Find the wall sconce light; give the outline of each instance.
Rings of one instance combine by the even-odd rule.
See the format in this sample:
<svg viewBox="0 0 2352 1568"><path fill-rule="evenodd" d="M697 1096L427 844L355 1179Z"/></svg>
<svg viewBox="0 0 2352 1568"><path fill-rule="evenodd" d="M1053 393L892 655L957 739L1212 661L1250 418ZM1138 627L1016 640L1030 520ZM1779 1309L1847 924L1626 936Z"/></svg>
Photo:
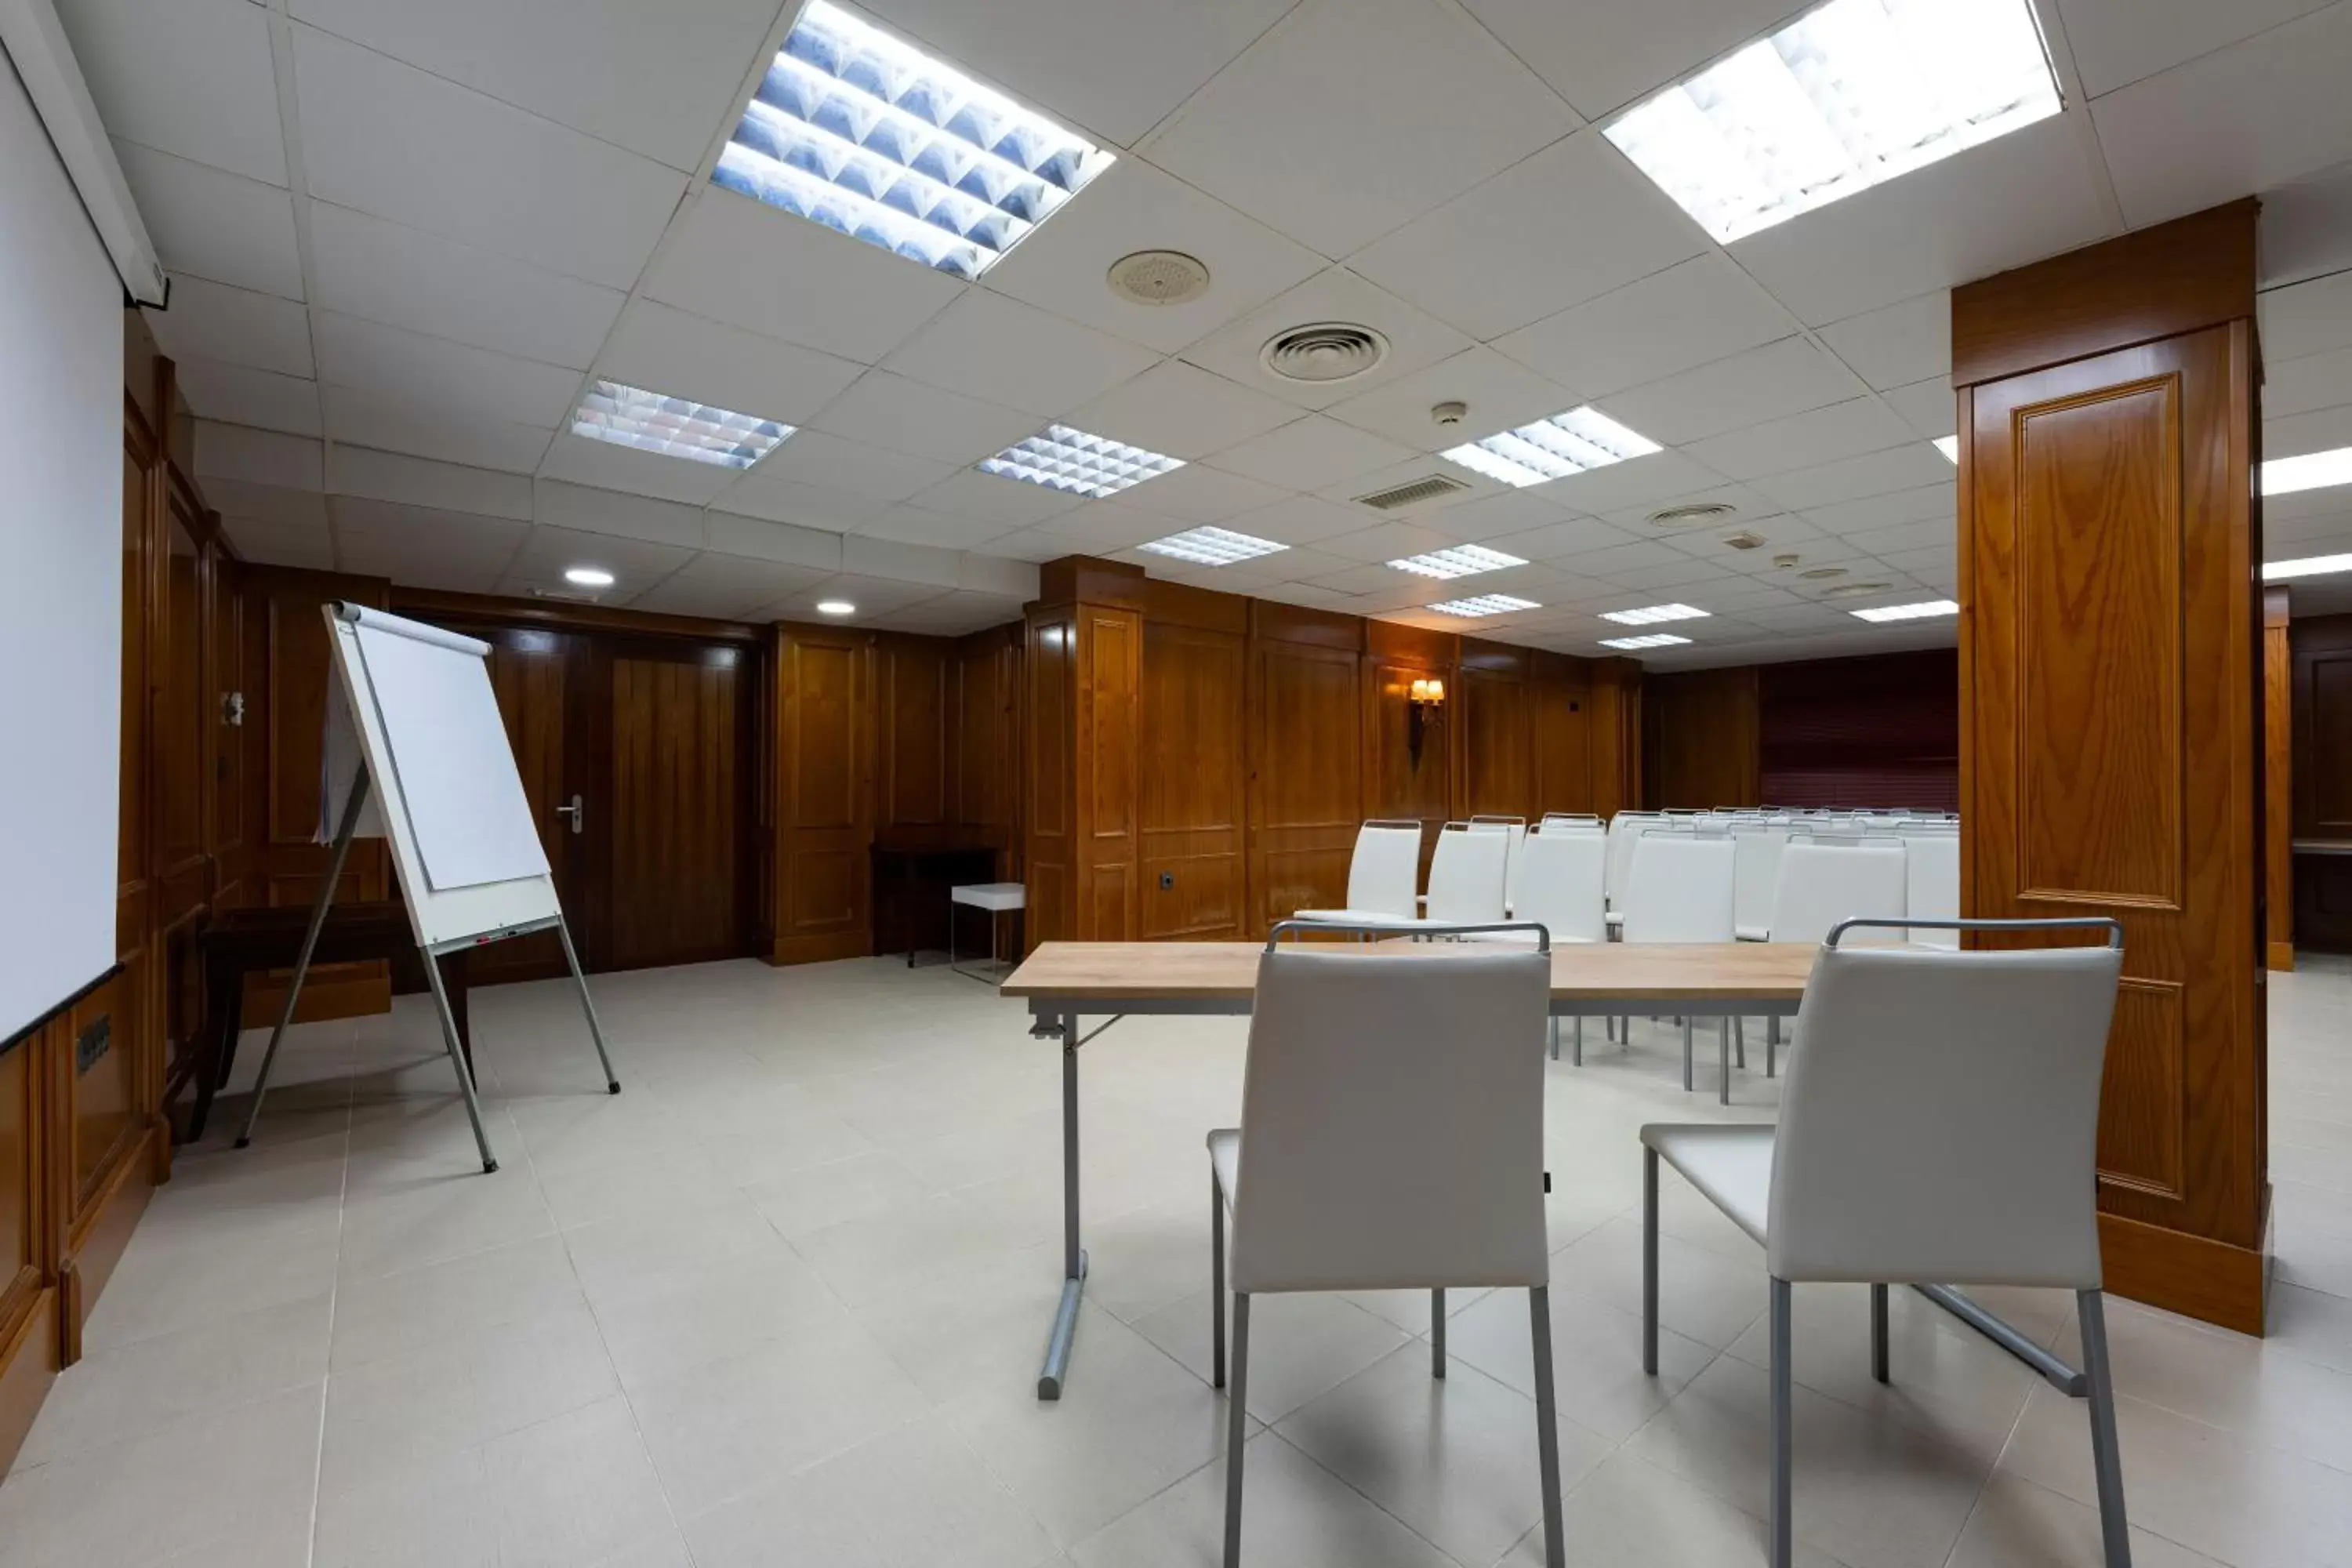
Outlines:
<svg viewBox="0 0 2352 1568"><path fill-rule="evenodd" d="M1408 752L1413 767L1417 769L1422 757L1425 729L1429 716L1443 706L1445 695L1443 679L1431 678L1416 678L1411 683L1408 692Z"/></svg>

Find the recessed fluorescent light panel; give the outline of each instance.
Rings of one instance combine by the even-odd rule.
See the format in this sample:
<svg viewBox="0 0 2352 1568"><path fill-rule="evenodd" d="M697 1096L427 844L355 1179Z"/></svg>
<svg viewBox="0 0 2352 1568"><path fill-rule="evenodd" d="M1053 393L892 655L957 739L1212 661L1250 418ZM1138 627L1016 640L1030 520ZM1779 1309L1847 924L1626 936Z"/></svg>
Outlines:
<svg viewBox="0 0 2352 1568"><path fill-rule="evenodd" d="M1148 479L1182 467L1184 461L1059 425L1049 425L1046 429L976 465L982 471L1097 499L1110 496Z"/></svg>
<svg viewBox="0 0 2352 1568"><path fill-rule="evenodd" d="M1625 625L1653 625L1697 618L1707 618L1711 613L1685 605L1676 603L1602 613L1601 618Z"/></svg>
<svg viewBox="0 0 2352 1568"><path fill-rule="evenodd" d="M1443 453L1445 458L1500 481L1523 488L1660 450L1660 447L1587 405Z"/></svg>
<svg viewBox="0 0 2352 1568"><path fill-rule="evenodd" d="M1693 639L1671 634L1650 634L1626 637L1600 639L1600 646L1623 650L1636 650L1689 644Z"/></svg>
<svg viewBox="0 0 2352 1568"><path fill-rule="evenodd" d="M578 437L737 469L749 468L794 432L793 426L686 399L600 380L593 382L572 417L571 432Z"/></svg>
<svg viewBox="0 0 2352 1568"><path fill-rule="evenodd" d="M2027 0L1830 0L1782 28L1634 107L1606 128L1607 138L1718 241L1728 243L2056 114L2062 99Z"/></svg>
<svg viewBox="0 0 2352 1568"><path fill-rule="evenodd" d="M1437 603L1426 606L1429 610L1444 615L1465 617L1478 617L1541 608L1540 604L1507 595L1488 595Z"/></svg>
<svg viewBox="0 0 2352 1568"><path fill-rule="evenodd" d="M1947 599L1855 610L1849 613L1856 617L1871 623L1886 623L1955 616L1959 613L1959 606L1956 602Z"/></svg>
<svg viewBox="0 0 2352 1568"><path fill-rule="evenodd" d="M1948 461L1958 465L1958 440L1957 435L1933 439L1932 444Z"/></svg>
<svg viewBox="0 0 2352 1568"><path fill-rule="evenodd" d="M2262 466L2262 492L2266 495L2280 495L2352 483L2352 447L2266 461Z"/></svg>
<svg viewBox="0 0 2352 1568"><path fill-rule="evenodd" d="M1287 549L1286 544L1213 527L1202 527L1139 545L1142 550L1210 566L1221 566Z"/></svg>
<svg viewBox="0 0 2352 1568"><path fill-rule="evenodd" d="M824 0L811 0L768 68L713 171L713 183L967 280L977 277L1115 160L1112 154Z"/></svg>
<svg viewBox="0 0 2352 1568"><path fill-rule="evenodd" d="M2263 574L2264 581L2278 581L2352 572L2352 554L2336 554L2269 563L2263 565Z"/></svg>
<svg viewBox="0 0 2352 1568"><path fill-rule="evenodd" d="M563 575L566 582L576 586L599 589L613 586L615 581L614 575L607 570L591 566L574 566L565 570Z"/></svg>
<svg viewBox="0 0 2352 1568"><path fill-rule="evenodd" d="M1451 579L1528 563L1525 559L1477 545L1460 545L1415 556L1392 560L1386 563L1394 569L1439 579Z"/></svg>

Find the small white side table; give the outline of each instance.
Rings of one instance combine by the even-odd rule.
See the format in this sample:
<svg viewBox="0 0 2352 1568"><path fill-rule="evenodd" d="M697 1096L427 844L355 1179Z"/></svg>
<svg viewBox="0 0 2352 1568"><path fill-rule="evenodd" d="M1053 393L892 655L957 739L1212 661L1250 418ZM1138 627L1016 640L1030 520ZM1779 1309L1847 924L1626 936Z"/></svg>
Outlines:
<svg viewBox="0 0 2352 1568"><path fill-rule="evenodd" d="M1025 907L1025 885L1018 882L1001 882L951 887L949 941L950 965L958 973L986 981L997 979L1011 967L1002 961L999 953L999 928L1003 913L1022 911ZM955 941L955 906L971 907L988 911L991 935L990 962L998 973L987 975L958 965Z"/></svg>

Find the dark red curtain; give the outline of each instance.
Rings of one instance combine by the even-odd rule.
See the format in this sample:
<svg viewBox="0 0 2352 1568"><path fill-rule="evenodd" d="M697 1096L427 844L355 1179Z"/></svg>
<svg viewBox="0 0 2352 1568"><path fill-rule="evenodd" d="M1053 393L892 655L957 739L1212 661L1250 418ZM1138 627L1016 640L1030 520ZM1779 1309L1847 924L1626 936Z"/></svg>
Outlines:
<svg viewBox="0 0 2352 1568"><path fill-rule="evenodd" d="M1957 649L1939 649L1865 658L1762 666L1759 671L1759 730L1762 798L1769 805L1823 808L1882 807L1953 810L1958 809L1958 708Z"/></svg>

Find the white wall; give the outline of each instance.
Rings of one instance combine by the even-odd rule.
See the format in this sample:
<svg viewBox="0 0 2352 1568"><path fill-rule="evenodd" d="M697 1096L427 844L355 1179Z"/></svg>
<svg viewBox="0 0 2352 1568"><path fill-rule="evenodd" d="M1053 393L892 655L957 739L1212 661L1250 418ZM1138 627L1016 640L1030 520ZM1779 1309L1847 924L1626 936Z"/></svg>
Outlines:
<svg viewBox="0 0 2352 1568"><path fill-rule="evenodd" d="M122 299L120 283L13 69L0 55L0 1039L5 1039L101 974L113 962L118 800L122 500Z"/></svg>

